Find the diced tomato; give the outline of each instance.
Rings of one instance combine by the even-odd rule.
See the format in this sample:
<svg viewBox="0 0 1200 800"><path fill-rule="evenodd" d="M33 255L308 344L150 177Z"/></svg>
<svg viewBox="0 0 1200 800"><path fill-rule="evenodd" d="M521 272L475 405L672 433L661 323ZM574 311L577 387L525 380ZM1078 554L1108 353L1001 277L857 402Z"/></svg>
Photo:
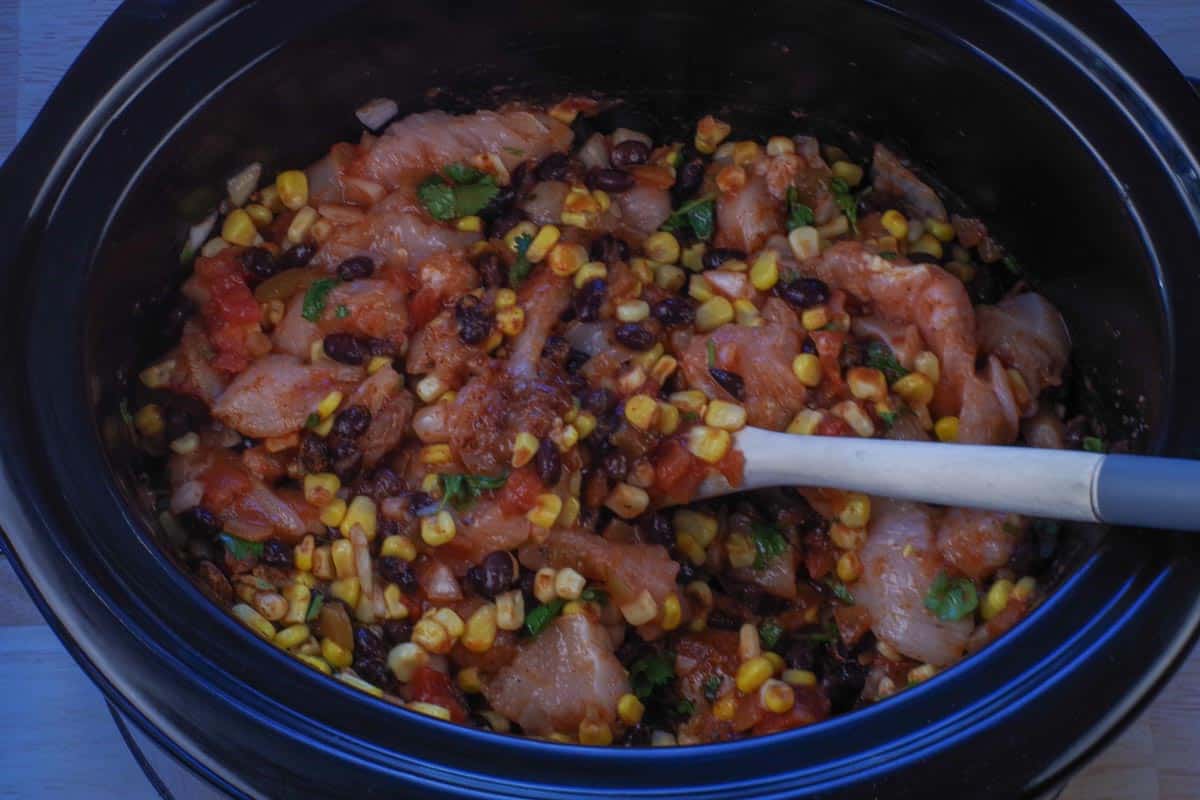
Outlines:
<svg viewBox="0 0 1200 800"><path fill-rule="evenodd" d="M228 248L215 256L198 258L195 272L201 286L208 295L208 300L201 312L209 339L218 353L212 362L214 367L230 372L240 372L248 366L252 358L262 354L251 352L248 337L253 332L260 332L261 310L246 282L235 248Z"/></svg>
<svg viewBox="0 0 1200 800"><path fill-rule="evenodd" d="M416 671L408 685L409 700L429 703L444 707L449 710L452 722L463 723L467 718L467 710L459 692L448 674L428 666L423 666Z"/></svg>
<svg viewBox="0 0 1200 800"><path fill-rule="evenodd" d="M655 489L665 501L678 503L687 502L695 496L707 470L707 465L689 451L681 438L676 437L662 442L656 451L652 460L655 467Z"/></svg>
<svg viewBox="0 0 1200 800"><path fill-rule="evenodd" d="M532 466L526 466L511 473L504 486L499 493L499 502L502 509L509 514L518 514L526 512L535 505L537 496L544 491L544 487Z"/></svg>
<svg viewBox="0 0 1200 800"><path fill-rule="evenodd" d="M827 413L814 429L814 435L851 437L856 435L853 429L842 419Z"/></svg>
<svg viewBox="0 0 1200 800"><path fill-rule="evenodd" d="M727 454L715 465L715 469L722 474L731 486L739 486L743 482L745 461L744 454L738 449L731 447Z"/></svg>
<svg viewBox="0 0 1200 800"><path fill-rule="evenodd" d="M410 331L419 331L440 312L442 305L442 298L439 292L429 287L425 287L416 292L413 296L410 305Z"/></svg>
<svg viewBox="0 0 1200 800"><path fill-rule="evenodd" d="M199 476L204 486L203 504L207 507L220 509L228 507L237 498L249 491L252 485L247 473L239 462L221 459L215 462Z"/></svg>
<svg viewBox="0 0 1200 800"><path fill-rule="evenodd" d="M827 393L839 398L843 398L848 395L841 371L840 358L846 337L845 332L827 331L816 331L809 334L816 346L823 373L823 380Z"/></svg>
<svg viewBox="0 0 1200 800"><path fill-rule="evenodd" d="M818 532L814 532L806 535L804 540L805 550L804 560L807 571L814 580L820 580L832 571L838 557L836 550L832 542L826 534Z"/></svg>

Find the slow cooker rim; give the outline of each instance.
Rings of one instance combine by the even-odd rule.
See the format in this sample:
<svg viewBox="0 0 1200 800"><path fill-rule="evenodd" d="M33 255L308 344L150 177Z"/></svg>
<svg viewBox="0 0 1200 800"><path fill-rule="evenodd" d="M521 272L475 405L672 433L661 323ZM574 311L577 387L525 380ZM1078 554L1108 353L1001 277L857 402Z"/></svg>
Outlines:
<svg viewBox="0 0 1200 800"><path fill-rule="evenodd" d="M497 739L495 738L489 734L488 734L488 738L493 739ZM628 757L628 753L623 753L623 756ZM8 520L7 515L5 521L7 524ZM884 706L880 705L882 706L878 706L878 708L884 708ZM244 633L247 637L248 635L249 634L245 634L245 632L241 632ZM342 690L345 691L350 691L348 690ZM721 746L724 747L729 747L727 746ZM594 752L596 751L591 751Z"/></svg>

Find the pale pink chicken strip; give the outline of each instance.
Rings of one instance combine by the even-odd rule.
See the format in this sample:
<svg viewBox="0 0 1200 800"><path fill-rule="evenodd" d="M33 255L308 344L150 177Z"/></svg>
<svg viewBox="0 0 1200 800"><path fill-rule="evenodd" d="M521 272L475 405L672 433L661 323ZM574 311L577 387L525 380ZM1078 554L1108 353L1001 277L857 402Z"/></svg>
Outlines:
<svg viewBox="0 0 1200 800"><path fill-rule="evenodd" d="M431 111L408 116L392 124L363 157L350 167L350 172L394 189L415 175L422 177L452 163L467 161L474 156L484 153L498 156L508 170L527 159L539 160L550 153L567 149L573 137L571 129L544 113L519 110L481 111L462 116L453 116L441 111Z"/></svg>
<svg viewBox="0 0 1200 800"><path fill-rule="evenodd" d="M747 253L759 250L771 236L783 232L783 205L771 195L765 178L751 172L742 188L734 192L721 192L716 203L717 222L714 243L716 247L737 249Z"/></svg>
<svg viewBox="0 0 1200 800"><path fill-rule="evenodd" d="M874 189L881 195L895 198L900 201L907 213L916 217L921 221L930 218L940 221L946 221L948 217L944 205L934 190L924 183L889 150L881 144L875 144L872 168Z"/></svg>
<svg viewBox="0 0 1200 800"><path fill-rule="evenodd" d="M530 537L533 531L532 523L522 514L505 514L498 502L483 499L458 514L457 531L453 540L441 548L449 554L461 558L470 563L479 563L490 553L501 550L514 550L523 545Z"/></svg>
<svg viewBox="0 0 1200 800"><path fill-rule="evenodd" d="M529 379L535 377L543 348L551 332L570 302L571 287L568 279L555 275L547 266L539 266L518 290L518 303L525 311L525 321L524 326L511 345L508 366L509 373L516 378Z"/></svg>
<svg viewBox="0 0 1200 800"><path fill-rule="evenodd" d="M359 438L364 465L370 469L403 440L416 400L403 386L403 378L390 367L385 367L363 381L346 399L345 406L362 405L371 413L371 421L366 432Z"/></svg>
<svg viewBox="0 0 1200 800"><path fill-rule="evenodd" d="M276 351L292 355L303 360L310 356L312 347L323 335L334 332L348 332L356 335L384 339L400 345L405 341L408 321L405 292L391 282L377 279L362 279L336 285L327 297L324 314L318 322L311 322L303 316L305 292L299 292L288 301L284 316L271 334L273 346ZM346 313L338 315L343 307Z"/></svg>
<svg viewBox="0 0 1200 800"><path fill-rule="evenodd" d="M220 422L252 438L281 436L301 429L318 404L333 390L348 392L362 378L363 369L325 361L307 365L292 355L272 354L254 361L247 370L239 374L213 407L213 414Z"/></svg>
<svg viewBox="0 0 1200 800"><path fill-rule="evenodd" d="M976 307L978 344L981 351L996 356L1007 366L1015 368L1022 376L1029 390L1030 400L1022 410L1024 416L1031 415L1036 409L1038 396L1044 388L1061 385L1063 371L1069 359L1071 343L1066 325L1057 309L1041 295L1030 292L1009 297L992 306Z"/></svg>
<svg viewBox="0 0 1200 800"><path fill-rule="evenodd" d="M711 397L729 400L730 396L710 375L708 360L708 343L712 341L716 367L740 374L744 383L744 398L749 424L770 429L783 429L805 404L807 390L795 376L790 363L800 351L804 336L802 328L795 314L784 301L772 297L767 300L762 309L763 324L757 328L728 323L707 334L699 334L693 337L681 356L681 363L688 386L702 390Z"/></svg>
<svg viewBox="0 0 1200 800"><path fill-rule="evenodd" d="M211 405L226 388L226 379L209 363L215 354L199 322L190 319L184 326L180 343L166 356L166 360L174 360L174 366L170 376L169 385L172 391L196 397Z"/></svg>
<svg viewBox="0 0 1200 800"><path fill-rule="evenodd" d="M620 210L620 220L619 231L637 240L644 239L659 229L672 213L671 198L668 190L644 185L637 185L628 191L614 195L614 205Z"/></svg>
<svg viewBox="0 0 1200 800"><path fill-rule="evenodd" d="M660 604L675 588L675 577L679 567L663 546L635 543L613 542L590 532L562 529L553 531L545 542L537 545L528 545L520 551L520 561L532 570L548 564L559 569L572 567L589 579L605 583L618 606L631 602L645 589Z"/></svg>
<svg viewBox="0 0 1200 800"><path fill-rule="evenodd" d="M862 576L849 586L857 605L866 608L871 617L871 627L876 636L907 657L937 666L949 665L962 657L974 624L970 617L954 621L942 621L923 606L931 584L945 566L935 546L933 523L929 509L919 505L872 498L873 511L867 539L859 553L862 564Z"/></svg>
<svg viewBox="0 0 1200 800"><path fill-rule="evenodd" d="M613 654L613 645L605 629L581 613L557 618L533 640L522 644L515 659L484 684L483 693L493 709L520 725L525 734L544 735L556 732L575 735L584 718L609 724L615 719L617 702L630 688L625 669Z"/></svg>
<svg viewBox="0 0 1200 800"><path fill-rule="evenodd" d="M1016 515L970 509L953 508L947 511L937 524L937 549L946 563L975 580L983 580L1008 563L1026 525L1024 519Z"/></svg>

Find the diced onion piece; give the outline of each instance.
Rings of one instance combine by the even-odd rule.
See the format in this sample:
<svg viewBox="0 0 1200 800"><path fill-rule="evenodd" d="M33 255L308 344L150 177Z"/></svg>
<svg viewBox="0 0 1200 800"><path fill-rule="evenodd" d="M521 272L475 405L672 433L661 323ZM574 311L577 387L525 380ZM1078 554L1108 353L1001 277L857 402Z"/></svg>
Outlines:
<svg viewBox="0 0 1200 800"><path fill-rule="evenodd" d="M229 199L232 205L236 208L243 206L259 184L262 174L262 164L258 162L253 162L227 180L226 186Z"/></svg>
<svg viewBox="0 0 1200 800"><path fill-rule="evenodd" d="M378 132L393 118L399 113L398 105L394 100L387 98L374 98L356 110L356 116L362 124L373 132Z"/></svg>

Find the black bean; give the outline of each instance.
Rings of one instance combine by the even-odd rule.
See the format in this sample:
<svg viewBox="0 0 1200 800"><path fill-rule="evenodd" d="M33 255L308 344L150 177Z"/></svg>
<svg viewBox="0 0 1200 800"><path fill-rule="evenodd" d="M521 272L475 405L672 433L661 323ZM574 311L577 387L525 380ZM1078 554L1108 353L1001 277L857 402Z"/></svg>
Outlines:
<svg viewBox="0 0 1200 800"><path fill-rule="evenodd" d="M177 407L172 406L168 408L165 420L165 433L168 441L173 441L187 434L191 429L191 421L187 412Z"/></svg>
<svg viewBox="0 0 1200 800"><path fill-rule="evenodd" d="M679 564L679 568L676 578L676 582L682 585L686 585L699 578L699 572L698 568L685 558L678 557L672 556Z"/></svg>
<svg viewBox="0 0 1200 800"><path fill-rule="evenodd" d="M620 344L633 350L642 351L649 350L655 344L655 336L650 330L637 323L622 323L615 328L614 336Z"/></svg>
<svg viewBox="0 0 1200 800"><path fill-rule="evenodd" d="M377 541L381 541L390 536L397 535L403 535L406 531L399 521L386 517L380 517L377 523Z"/></svg>
<svg viewBox="0 0 1200 800"><path fill-rule="evenodd" d="M373 494L380 499L399 495L404 489L404 484L400 477L390 468L381 466L376 468L371 477L372 489Z"/></svg>
<svg viewBox="0 0 1200 800"><path fill-rule="evenodd" d="M648 745L651 740L651 732L650 727L640 722L627 728L617 743L620 746L641 746Z"/></svg>
<svg viewBox="0 0 1200 800"><path fill-rule="evenodd" d="M360 678L378 687L386 688L391 679L391 673L387 668L384 660L380 659L361 660L356 658L354 662L354 669Z"/></svg>
<svg viewBox="0 0 1200 800"><path fill-rule="evenodd" d="M653 316L663 324L669 326L689 326L693 323L695 316L695 307L692 301L686 298L673 296L664 299L655 304L652 309Z"/></svg>
<svg viewBox="0 0 1200 800"><path fill-rule="evenodd" d="M599 277L588 282L574 294L573 303L578 319L583 322L593 322L598 320L601 307L604 301L607 290L607 281Z"/></svg>
<svg viewBox="0 0 1200 800"><path fill-rule="evenodd" d="M730 395L739 400L743 399L744 393L744 382L741 376L730 371L715 367L710 367L709 372L713 379L727 391Z"/></svg>
<svg viewBox="0 0 1200 800"><path fill-rule="evenodd" d="M519 575L519 587L523 595L526 608L532 608L539 604L534 594L535 574L532 570L521 569Z"/></svg>
<svg viewBox="0 0 1200 800"><path fill-rule="evenodd" d="M827 667L822 682L822 687L829 698L835 713L847 712L856 704L864 687L867 671L865 667L856 660L837 661Z"/></svg>
<svg viewBox="0 0 1200 800"><path fill-rule="evenodd" d="M531 173L529 161L523 161L511 170L510 174L509 185L518 196L533 186L536 182L536 176Z"/></svg>
<svg viewBox="0 0 1200 800"><path fill-rule="evenodd" d="M518 224L525 219L525 214L518 209L512 208L498 215L490 224L488 229L488 233L491 238L498 238L502 237Z"/></svg>
<svg viewBox="0 0 1200 800"><path fill-rule="evenodd" d="M418 579L409 562L401 558L392 556L384 556L376 560L380 575L385 581L396 584L404 591L409 592L414 591L418 586Z"/></svg>
<svg viewBox="0 0 1200 800"><path fill-rule="evenodd" d="M514 204L517 198L518 191L515 185L510 183L510 186L502 187L496 194L477 214L486 222L492 222L502 215L512 210Z"/></svg>
<svg viewBox="0 0 1200 800"><path fill-rule="evenodd" d="M264 543L261 559L263 563L271 566L284 567L291 567L293 562L292 548L277 539L273 538L268 540Z"/></svg>
<svg viewBox="0 0 1200 800"><path fill-rule="evenodd" d="M589 249L589 256L591 260L612 264L618 262L627 262L630 257L630 250L628 244L623 240L611 234L606 233L598 237L591 242Z"/></svg>
<svg viewBox="0 0 1200 800"><path fill-rule="evenodd" d="M806 337L801 347L802 352L807 354L816 355L818 352L815 343L811 337Z"/></svg>
<svg viewBox="0 0 1200 800"><path fill-rule="evenodd" d="M547 488L557 485L562 473L562 460L557 445L547 436L541 440L535 456L535 469L539 478Z"/></svg>
<svg viewBox="0 0 1200 800"><path fill-rule="evenodd" d="M179 516L186 529L195 535L202 537L211 537L221 530L221 523L217 516L210 511L200 506L197 506Z"/></svg>
<svg viewBox="0 0 1200 800"><path fill-rule="evenodd" d="M830 291L828 285L819 279L811 278L801 278L786 284L780 284L777 292L786 302L795 307L804 309L827 303L830 297Z"/></svg>
<svg viewBox="0 0 1200 800"><path fill-rule="evenodd" d="M843 371L862 365L864 362L864 352L863 347L856 342L848 340L844 344L839 356L839 365Z"/></svg>
<svg viewBox="0 0 1200 800"><path fill-rule="evenodd" d="M596 416L602 415L609 411L615 404L616 398L612 392L602 387L587 390L580 398L581 407L586 411Z"/></svg>
<svg viewBox="0 0 1200 800"><path fill-rule="evenodd" d="M315 244L304 242L295 245L280 255L277 260L278 269L283 270L304 267L311 261L317 249Z"/></svg>
<svg viewBox="0 0 1200 800"><path fill-rule="evenodd" d="M355 439L364 434L370 426L372 417L370 412L364 405L352 405L339 412L332 427L332 434L349 439Z"/></svg>
<svg viewBox="0 0 1200 800"><path fill-rule="evenodd" d="M475 265L484 286L488 288L504 288L507 282L504 267L499 255L491 251L487 251L476 260Z"/></svg>
<svg viewBox="0 0 1200 800"><path fill-rule="evenodd" d="M465 295L456 303L455 312L459 340L468 345L477 345L483 342L488 336L491 330L492 321L478 298L472 295Z"/></svg>
<svg viewBox="0 0 1200 800"><path fill-rule="evenodd" d="M408 493L408 508L410 513L417 514L423 510L435 506L437 501L430 495L423 491L413 491Z"/></svg>
<svg viewBox="0 0 1200 800"><path fill-rule="evenodd" d="M414 626L414 622L407 620L388 620L382 623L382 629L385 640L392 645L400 644L410 641Z"/></svg>
<svg viewBox="0 0 1200 800"><path fill-rule="evenodd" d="M623 480L628 471L628 459L620 450L612 449L602 459L601 466L607 476L614 480Z"/></svg>
<svg viewBox="0 0 1200 800"><path fill-rule="evenodd" d="M713 248L706 251L702 258L702 265L704 269L715 269L719 267L727 261L734 260L744 260L746 257L746 253L742 251L730 248Z"/></svg>
<svg viewBox="0 0 1200 800"><path fill-rule="evenodd" d="M783 650L785 662L789 668L813 671L817 664L817 645L813 639L804 638L802 633L801 637L793 638Z"/></svg>
<svg viewBox="0 0 1200 800"><path fill-rule="evenodd" d="M362 466L362 452L356 443L352 440L331 436L332 440L329 444L332 471L336 474L343 483L348 483L358 477Z"/></svg>
<svg viewBox="0 0 1200 800"><path fill-rule="evenodd" d="M670 548L675 542L674 530L670 519L667 514L661 511L655 511L644 515L638 519L638 526L645 540L651 543Z"/></svg>
<svg viewBox="0 0 1200 800"><path fill-rule="evenodd" d="M565 363L571 351L571 347L568 341L561 336L555 335L548 337L541 353L542 358L557 364L561 364Z"/></svg>
<svg viewBox="0 0 1200 800"><path fill-rule="evenodd" d="M707 627L715 629L726 630L739 630L743 623L742 619L720 610L714 610L707 616Z"/></svg>
<svg viewBox="0 0 1200 800"><path fill-rule="evenodd" d="M543 181L561 181L567 178L569 170L569 160L567 154L560 152L555 152L548 155L540 161L535 170L536 177Z"/></svg>
<svg viewBox="0 0 1200 800"><path fill-rule="evenodd" d="M611 194L623 193L633 188L635 184L635 180L631 174L617 169L593 168L587 175L587 186L594 190L601 190Z"/></svg>
<svg viewBox="0 0 1200 800"><path fill-rule="evenodd" d="M506 551L494 551L486 556L479 565L469 568L466 575L469 586L478 594L492 600L498 595L512 588L516 580L519 567L513 556Z"/></svg>
<svg viewBox="0 0 1200 800"><path fill-rule="evenodd" d="M370 629L365 627L356 627L354 634L354 650L355 662L360 658L367 660L383 660L386 656L385 644L380 637Z"/></svg>
<svg viewBox="0 0 1200 800"><path fill-rule="evenodd" d="M251 247L242 252L239 257L242 267L249 275L258 280L264 280L274 275L278 268L271 253L262 247Z"/></svg>
<svg viewBox="0 0 1200 800"><path fill-rule="evenodd" d="M368 278L373 274L375 266L373 260L367 256L360 255L346 259L339 264L336 271L340 279L344 281L350 281Z"/></svg>
<svg viewBox="0 0 1200 800"><path fill-rule="evenodd" d="M317 473L326 471L329 466L329 455L328 448L324 439L314 434L307 433L301 438L300 453L301 464L308 473Z"/></svg>
<svg viewBox="0 0 1200 800"><path fill-rule="evenodd" d="M610 154L610 161L614 167L623 167L644 164L648 161L650 154L650 148L642 141L631 139L620 143L613 148Z"/></svg>
<svg viewBox="0 0 1200 800"><path fill-rule="evenodd" d="M586 353L572 348L569 352L564 365L566 372L571 375L576 375L583 366L590 360L590 356Z"/></svg>
<svg viewBox="0 0 1200 800"><path fill-rule="evenodd" d="M702 186L705 170L704 164L701 159L695 158L685 162L677 171L676 181L672 188L672 194L677 201L683 199L690 198Z"/></svg>
<svg viewBox="0 0 1200 800"><path fill-rule="evenodd" d="M325 354L335 361L350 365L361 365L366 358L367 348L362 340L352 334L343 332L330 333L324 338L323 347Z"/></svg>

